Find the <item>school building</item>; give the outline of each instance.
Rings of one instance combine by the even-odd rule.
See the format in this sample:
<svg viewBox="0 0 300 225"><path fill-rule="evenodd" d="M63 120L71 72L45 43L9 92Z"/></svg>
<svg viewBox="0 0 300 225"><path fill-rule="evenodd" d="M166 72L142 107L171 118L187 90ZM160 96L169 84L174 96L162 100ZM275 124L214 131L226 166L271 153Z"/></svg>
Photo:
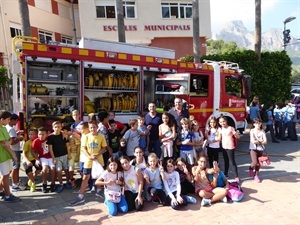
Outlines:
<svg viewBox="0 0 300 225"><path fill-rule="evenodd" d="M92 39L112 41L118 41L116 0L27 0L29 9L29 13L32 36L38 37L41 42L60 42L72 44L75 37L78 43L82 37ZM127 0L123 2L126 43L173 49L176 51L176 58L186 56L186 54L193 54L193 35L192 0ZM20 20L21 22L18 0L0 0L0 30L2 34L0 41L0 65L11 67L12 38L17 35L22 35ZM207 39L211 38L210 0L199 0L200 48L201 55L205 54L206 50L205 43Z"/></svg>

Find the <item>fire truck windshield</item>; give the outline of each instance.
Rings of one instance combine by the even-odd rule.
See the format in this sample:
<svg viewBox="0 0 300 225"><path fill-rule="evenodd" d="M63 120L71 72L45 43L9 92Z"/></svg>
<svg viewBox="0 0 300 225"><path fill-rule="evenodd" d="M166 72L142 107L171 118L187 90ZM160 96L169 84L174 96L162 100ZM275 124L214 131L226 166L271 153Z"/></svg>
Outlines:
<svg viewBox="0 0 300 225"><path fill-rule="evenodd" d="M242 92L243 94L242 88L243 90L242 82L243 81L239 78L235 76L229 76L225 78L225 90L228 95L236 96L238 97L242 97Z"/></svg>

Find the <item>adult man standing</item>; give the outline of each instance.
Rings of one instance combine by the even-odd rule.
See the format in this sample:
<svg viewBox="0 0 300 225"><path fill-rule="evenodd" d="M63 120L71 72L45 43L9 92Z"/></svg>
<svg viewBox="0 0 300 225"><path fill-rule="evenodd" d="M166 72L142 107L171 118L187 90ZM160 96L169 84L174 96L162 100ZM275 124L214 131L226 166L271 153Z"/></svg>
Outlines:
<svg viewBox="0 0 300 225"><path fill-rule="evenodd" d="M148 104L148 108L149 112L146 114L145 115L145 125L148 126L150 125L151 126L149 138L150 138L149 148L149 152L154 152L160 159L161 153L161 144L159 138L159 125L162 124L162 116L161 114L156 112L156 106L154 102L152 102Z"/></svg>
<svg viewBox="0 0 300 225"><path fill-rule="evenodd" d="M180 120L183 118L188 118L189 120L189 111L184 107L183 106L182 99L177 97L174 100L174 104L175 106L169 110L169 112L172 117L174 124L176 124L176 127L177 129L180 128Z"/></svg>

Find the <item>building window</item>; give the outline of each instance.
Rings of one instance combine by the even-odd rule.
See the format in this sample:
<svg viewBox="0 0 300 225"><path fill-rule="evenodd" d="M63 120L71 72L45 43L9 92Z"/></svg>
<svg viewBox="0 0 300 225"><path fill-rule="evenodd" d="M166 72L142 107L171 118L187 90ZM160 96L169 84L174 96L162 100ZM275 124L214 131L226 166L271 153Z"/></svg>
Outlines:
<svg viewBox="0 0 300 225"><path fill-rule="evenodd" d="M61 42L64 43L68 44L72 44L73 42L72 38L64 36L61 37Z"/></svg>
<svg viewBox="0 0 300 225"><path fill-rule="evenodd" d="M192 4L178 3L161 3L162 13L162 18L192 18Z"/></svg>
<svg viewBox="0 0 300 225"><path fill-rule="evenodd" d="M97 18L116 18L116 13L115 6L96 6L96 14Z"/></svg>
<svg viewBox="0 0 300 225"><path fill-rule="evenodd" d="M124 17L125 18L136 18L135 9L135 2L129 2L125 1L124 3L123 1Z"/></svg>
<svg viewBox="0 0 300 225"><path fill-rule="evenodd" d="M52 33L44 31L41 31L40 29L39 34L39 39L41 43L49 43L49 41L53 40L53 36Z"/></svg>
<svg viewBox="0 0 300 225"><path fill-rule="evenodd" d="M115 5L99 5L97 6L96 7L96 17L99 18L117 18L117 11ZM124 0L123 5L124 18L136 18L136 13L135 2L131 1L125 1Z"/></svg>
<svg viewBox="0 0 300 225"><path fill-rule="evenodd" d="M22 35L22 33L21 29L10 27L11 38L12 37L13 39L13 37Z"/></svg>

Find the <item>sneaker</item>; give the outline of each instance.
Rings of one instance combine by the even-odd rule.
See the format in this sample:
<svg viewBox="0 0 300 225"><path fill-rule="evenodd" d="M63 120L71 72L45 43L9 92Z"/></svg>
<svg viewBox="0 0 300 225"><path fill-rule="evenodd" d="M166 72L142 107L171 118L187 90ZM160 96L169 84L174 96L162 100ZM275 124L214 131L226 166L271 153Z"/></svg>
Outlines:
<svg viewBox="0 0 300 225"><path fill-rule="evenodd" d="M150 194L152 197L157 195L157 190L155 188L151 188L150 190Z"/></svg>
<svg viewBox="0 0 300 225"><path fill-rule="evenodd" d="M225 203L229 202L228 201L226 196L222 198L221 201Z"/></svg>
<svg viewBox="0 0 300 225"><path fill-rule="evenodd" d="M48 192L47 188L47 184L45 183L43 183L42 186L42 191L43 193L47 193Z"/></svg>
<svg viewBox="0 0 300 225"><path fill-rule="evenodd" d="M256 181L258 183L262 182L261 181L257 175L255 176L254 177L254 181Z"/></svg>
<svg viewBox="0 0 300 225"><path fill-rule="evenodd" d="M61 193L64 187L63 188L63 184L59 184L56 191L57 193Z"/></svg>
<svg viewBox="0 0 300 225"><path fill-rule="evenodd" d="M69 190L73 189L72 188L72 186L70 182L67 182L66 184L66 188Z"/></svg>
<svg viewBox="0 0 300 225"><path fill-rule="evenodd" d="M4 201L7 202L19 202L20 200L21 199L11 194L10 195L7 199L7 197L4 197Z"/></svg>
<svg viewBox="0 0 300 225"><path fill-rule="evenodd" d="M85 197L81 198L78 196L77 195L76 199L75 199L69 203L69 206L74 206L85 202L85 198L83 198Z"/></svg>
<svg viewBox="0 0 300 225"><path fill-rule="evenodd" d="M98 190L97 191L95 194L96 196L101 198L104 199L105 198L104 193L104 188L101 188Z"/></svg>
<svg viewBox="0 0 300 225"><path fill-rule="evenodd" d="M36 184L34 183L32 183L30 187L30 191L33 192L36 190Z"/></svg>
<svg viewBox="0 0 300 225"><path fill-rule="evenodd" d="M29 179L27 183L28 187L31 187L32 183L33 182Z"/></svg>
<svg viewBox="0 0 300 225"><path fill-rule="evenodd" d="M12 192L22 191L20 190L22 189L18 186L12 186L12 190L11 188ZM24 189L23 188L23 190L24 190Z"/></svg>
<svg viewBox="0 0 300 225"><path fill-rule="evenodd" d="M25 186L26 188L26 183L25 183L21 180L19 180L19 184L18 182L19 186Z"/></svg>
<svg viewBox="0 0 300 225"><path fill-rule="evenodd" d="M196 198L195 198L191 196L186 196L188 195L184 196L185 199L187 203L189 203L196 204L197 202Z"/></svg>
<svg viewBox="0 0 300 225"><path fill-rule="evenodd" d="M23 185L19 184L19 187L21 191L26 190L27 186L22 184Z"/></svg>
<svg viewBox="0 0 300 225"><path fill-rule="evenodd" d="M253 168L249 167L249 175L250 177L254 177L255 174L254 173Z"/></svg>
<svg viewBox="0 0 300 225"><path fill-rule="evenodd" d="M211 205L211 201L212 200L203 198L201 202L201 206L210 205Z"/></svg>
<svg viewBox="0 0 300 225"><path fill-rule="evenodd" d="M51 184L50 187L50 192L55 192L55 184Z"/></svg>
<svg viewBox="0 0 300 225"><path fill-rule="evenodd" d="M237 183L240 183L240 181L239 177L236 177L235 180Z"/></svg>

